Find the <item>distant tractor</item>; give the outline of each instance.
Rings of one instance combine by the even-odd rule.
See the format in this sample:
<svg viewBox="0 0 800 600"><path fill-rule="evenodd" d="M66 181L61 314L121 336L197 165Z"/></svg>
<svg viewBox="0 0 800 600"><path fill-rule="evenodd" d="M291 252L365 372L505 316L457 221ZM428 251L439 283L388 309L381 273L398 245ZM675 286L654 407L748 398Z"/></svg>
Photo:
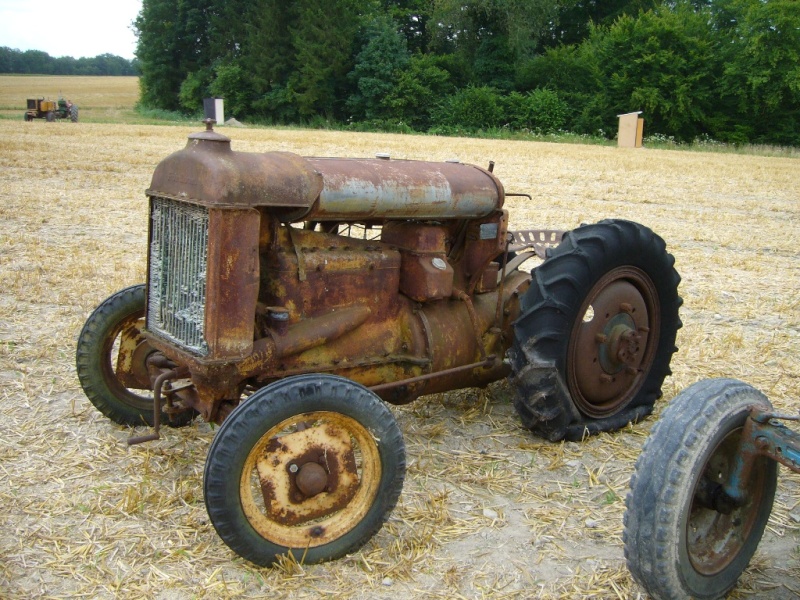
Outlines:
<svg viewBox="0 0 800 600"><path fill-rule="evenodd" d="M78 106L70 101L61 98L57 101L46 100L43 98L27 100L27 109L24 116L25 121L31 121L38 118L46 119L49 123L59 119L70 119L71 122L78 122Z"/></svg>

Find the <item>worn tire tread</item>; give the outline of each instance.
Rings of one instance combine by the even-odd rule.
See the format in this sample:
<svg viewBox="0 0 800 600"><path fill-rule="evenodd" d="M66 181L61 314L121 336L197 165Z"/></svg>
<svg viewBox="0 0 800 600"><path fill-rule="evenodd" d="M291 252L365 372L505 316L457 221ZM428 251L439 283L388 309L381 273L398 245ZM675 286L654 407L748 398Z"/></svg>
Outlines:
<svg viewBox="0 0 800 600"><path fill-rule="evenodd" d="M676 332L682 325L678 312L683 301L677 293L680 277L674 267L674 257L666 251L666 243L650 229L634 222L621 220L605 220L566 233L562 241L542 264L533 271L531 285L521 300L521 312L514 324L514 338L509 355L512 367L512 382L516 391L514 404L524 425L536 434L552 441L582 439L585 435L618 429L651 413L655 402L661 395L661 386L665 377L670 374L669 363L675 348ZM662 325L655 360L642 388L629 403L608 417L592 419L581 414L572 401L565 380L565 357L571 324L589 288L611 268L625 264L639 267L651 277L660 296Z"/></svg>
<svg viewBox="0 0 800 600"><path fill-rule="evenodd" d="M679 534L677 523L692 498L687 498L694 486L693 476L703 465L698 465L714 432L735 414L742 414L748 404L757 403L770 406L768 399L749 385L734 379L708 379L694 384L673 399L654 426L635 465L626 500L623 537L625 559L632 576L655 600L665 600L692 597L703 599L719 598L732 588L741 571L721 577L707 595L701 590L690 588L681 575L678 556ZM776 480L776 463L769 461L767 505L771 508ZM736 559L743 570L763 532L763 527L750 536L756 542Z"/></svg>

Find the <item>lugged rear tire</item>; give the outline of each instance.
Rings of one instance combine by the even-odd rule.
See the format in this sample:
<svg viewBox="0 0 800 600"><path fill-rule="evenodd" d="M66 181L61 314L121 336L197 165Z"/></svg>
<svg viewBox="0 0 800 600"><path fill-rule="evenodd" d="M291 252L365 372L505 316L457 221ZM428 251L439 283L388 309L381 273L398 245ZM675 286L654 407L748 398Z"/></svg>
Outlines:
<svg viewBox="0 0 800 600"><path fill-rule="evenodd" d="M670 374L669 363L674 352L677 331L682 325L678 314L682 301L677 292L680 277L674 268L674 257L667 252L665 242L647 227L630 221L607 220L570 231L542 264L533 271L531 284L521 301L521 314L513 325L514 339L509 353L513 369L512 382L516 391L514 404L524 424L536 434L552 441L581 439L587 435L618 429L651 413L665 377Z"/></svg>
<svg viewBox="0 0 800 600"><path fill-rule="evenodd" d="M728 482L731 467L739 450L742 428L753 405L772 408L767 398L751 386L733 379L711 379L696 383L679 394L664 411L652 430L637 461L626 501L623 539L628 567L635 580L656 600L675 600L691 597L701 600L721 598L732 589L756 550L770 515L777 482L777 463L766 457L758 457L751 473L747 503L727 514L708 507L703 498L719 496L718 487Z"/></svg>

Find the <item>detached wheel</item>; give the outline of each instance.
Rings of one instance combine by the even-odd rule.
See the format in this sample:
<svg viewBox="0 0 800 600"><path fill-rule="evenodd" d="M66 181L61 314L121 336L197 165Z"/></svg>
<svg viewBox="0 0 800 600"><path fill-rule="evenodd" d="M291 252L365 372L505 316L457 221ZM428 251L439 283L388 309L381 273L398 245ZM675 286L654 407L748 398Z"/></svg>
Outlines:
<svg viewBox="0 0 800 600"><path fill-rule="evenodd" d="M148 372L145 361L154 350L143 338L145 303L145 287L143 283L119 291L103 301L87 319L78 338L76 354L76 366L78 378L87 397L99 411L116 423L135 426L153 423L154 401ZM190 423L196 413L187 410L172 416L167 422L171 426L182 426Z"/></svg>
<svg viewBox="0 0 800 600"><path fill-rule="evenodd" d="M275 382L253 394L223 422L209 449L204 478L204 494L209 517L221 538L235 553L258 565L270 565L281 555L291 551L295 559L309 563L335 559L360 548L380 529L399 499L405 473L405 452L402 434L391 412L375 394L351 380L329 375L302 375Z"/></svg>
<svg viewBox="0 0 800 600"><path fill-rule="evenodd" d="M652 597L660 600L685 598L710 599L721 598L732 588L752 557L765 529L772 507L777 481L777 463L766 457L759 457L753 467L747 487L747 499L743 506L735 506L721 487L729 482L733 465L738 455L743 426L753 405L772 408L765 396L747 384L731 379L713 379L693 384L673 400L654 427L637 462L626 501L625 527L623 536L628 567L634 577Z"/></svg>
<svg viewBox="0 0 800 600"><path fill-rule="evenodd" d="M514 324L514 338L510 354L516 391L515 406L524 424L535 433L552 441L563 439L579 440L586 435L618 429L651 413L655 400L661 396L661 385L668 374L677 331L682 326L678 312L682 301L677 292L680 278L663 240L648 228L630 221L608 220L568 232L561 243L533 273L533 281L521 301L521 315Z"/></svg>

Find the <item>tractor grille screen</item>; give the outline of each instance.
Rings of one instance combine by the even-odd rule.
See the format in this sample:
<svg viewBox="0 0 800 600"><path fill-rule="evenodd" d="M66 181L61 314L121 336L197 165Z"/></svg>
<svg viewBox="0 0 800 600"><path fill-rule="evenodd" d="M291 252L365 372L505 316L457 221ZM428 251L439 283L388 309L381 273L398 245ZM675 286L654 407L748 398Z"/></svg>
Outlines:
<svg viewBox="0 0 800 600"><path fill-rule="evenodd" d="M209 214L206 208L161 198L153 197L151 204L151 236L149 262L149 288L147 318L147 327L151 332L159 334L182 347L197 354L207 355L208 348L204 333L204 318L206 298L206 276Z"/></svg>

